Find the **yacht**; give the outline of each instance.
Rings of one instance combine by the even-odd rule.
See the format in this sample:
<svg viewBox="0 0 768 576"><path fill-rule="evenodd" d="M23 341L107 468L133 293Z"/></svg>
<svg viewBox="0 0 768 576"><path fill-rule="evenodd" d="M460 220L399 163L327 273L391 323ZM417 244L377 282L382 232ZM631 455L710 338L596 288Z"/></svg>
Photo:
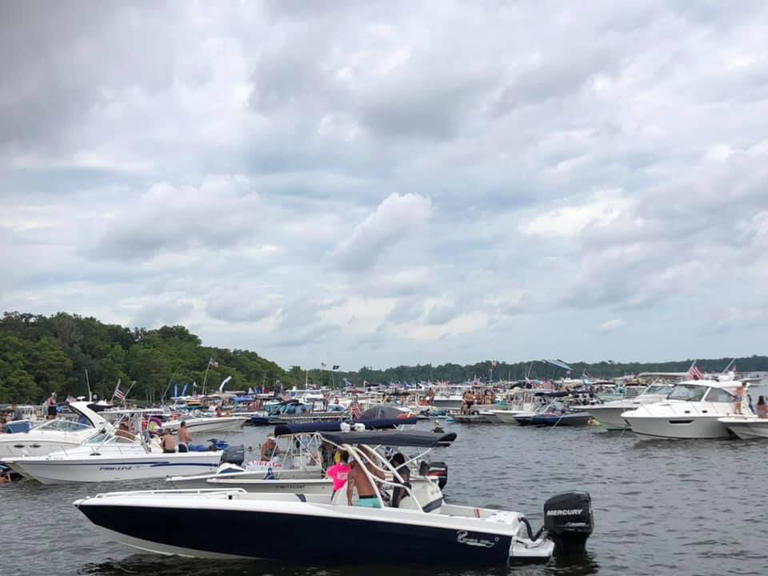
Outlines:
<svg viewBox="0 0 768 576"><path fill-rule="evenodd" d="M634 433L642 437L659 438L726 438L730 436L728 428L720 419L734 414L735 390L742 384L736 381L698 380L678 382L664 401L643 405L635 409L622 413L622 417L631 428Z"/></svg>
<svg viewBox="0 0 768 576"><path fill-rule="evenodd" d="M221 450L164 453L158 441L147 443L143 441L127 442L113 434L102 434L77 447L53 452L43 456L30 456L3 458L1 462L22 476L36 480L44 484L57 484L81 482L99 482L161 478L168 476L171 471L178 475L214 472L220 464L223 454Z"/></svg>
<svg viewBox="0 0 768 576"><path fill-rule="evenodd" d="M243 490L169 490L106 493L77 500L74 504L89 520L123 543L143 551L197 557L258 558L297 562L343 562L364 564L387 563L458 565L486 565L547 560L553 556L583 555L593 525L590 496L585 492L570 492L550 498L544 505L545 526L534 533L528 520L517 512L445 503L437 483L420 483L420 491L404 482L397 470L375 450L363 450L360 446L379 446L376 432L337 433L327 440L348 454L366 474L374 488L378 508L349 505L345 490L339 490L330 500L326 494L282 493L250 493ZM387 489L406 491L397 508L388 505ZM373 481L372 469L386 474L391 480ZM200 531L199 526L216 526L215 530ZM386 443L403 444L390 435Z"/></svg>
<svg viewBox="0 0 768 576"><path fill-rule="evenodd" d="M25 432L19 432L0 435L0 458L30 456L43 456L55 451L75 447L102 433L113 430L112 426L98 413L92 409L93 405L87 402L72 402L67 405L77 419L70 419L62 417L45 421Z"/></svg>
<svg viewBox="0 0 768 576"><path fill-rule="evenodd" d="M622 430L628 427L622 416L623 413L637 408L643 405L664 401L675 385L671 383L656 383L650 385L641 393L633 398L609 401L604 403L585 406L573 406L573 410L588 412L599 421L602 426L609 430Z"/></svg>
<svg viewBox="0 0 768 576"><path fill-rule="evenodd" d="M744 440L762 438L768 438L768 418L760 418L753 414L746 414L744 415L736 415L720 418L719 421L727 427L729 431L739 438Z"/></svg>

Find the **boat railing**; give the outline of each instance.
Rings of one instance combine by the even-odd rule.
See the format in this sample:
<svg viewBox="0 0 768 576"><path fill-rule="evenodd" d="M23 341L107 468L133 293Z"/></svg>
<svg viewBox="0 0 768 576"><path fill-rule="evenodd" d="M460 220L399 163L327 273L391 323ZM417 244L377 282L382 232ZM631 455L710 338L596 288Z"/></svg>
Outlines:
<svg viewBox="0 0 768 576"><path fill-rule="evenodd" d="M103 493L99 493L92 497L96 499L119 496L130 495L154 495L158 494L163 495L173 494L188 495L211 495L219 493L223 495L230 494L247 494L247 490L240 488L188 488L184 489L160 489L132 491L119 491Z"/></svg>
<svg viewBox="0 0 768 576"><path fill-rule="evenodd" d="M362 450L347 444L343 444L340 448L346 451L361 467L364 473L368 479L382 507L385 507L385 503L378 485L381 484L390 486L393 488L399 488L404 489L417 505L418 510L424 512L420 502L411 488L406 484L404 479L388 460L378 453L375 449L368 447L364 454ZM387 472L391 473L393 477L396 481L390 481L385 478L374 477L364 462L370 463L372 467L381 472L386 476ZM372 455L387 467L386 471L373 460Z"/></svg>

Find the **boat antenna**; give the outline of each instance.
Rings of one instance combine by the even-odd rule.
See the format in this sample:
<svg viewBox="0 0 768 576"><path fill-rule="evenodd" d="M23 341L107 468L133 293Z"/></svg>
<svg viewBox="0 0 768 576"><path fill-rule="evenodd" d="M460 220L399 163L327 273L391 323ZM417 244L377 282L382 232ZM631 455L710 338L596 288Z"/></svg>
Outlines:
<svg viewBox="0 0 768 576"><path fill-rule="evenodd" d="M736 358L733 358L726 366L721 372L721 374L725 374L732 366L735 362Z"/></svg>
<svg viewBox="0 0 768 576"><path fill-rule="evenodd" d="M89 382L89 380L88 371L86 367L85 372L85 376L88 394L88 399L89 403L92 402L92 394Z"/></svg>

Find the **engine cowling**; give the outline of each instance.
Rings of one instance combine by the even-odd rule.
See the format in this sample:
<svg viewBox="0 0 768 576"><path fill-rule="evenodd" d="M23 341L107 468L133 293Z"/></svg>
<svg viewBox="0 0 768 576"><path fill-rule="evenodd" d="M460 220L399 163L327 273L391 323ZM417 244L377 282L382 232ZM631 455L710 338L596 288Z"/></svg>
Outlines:
<svg viewBox="0 0 768 576"><path fill-rule="evenodd" d="M555 544L555 556L573 556L584 555L586 542L593 530L594 524L590 493L573 491L556 495L548 499L544 505L544 527Z"/></svg>

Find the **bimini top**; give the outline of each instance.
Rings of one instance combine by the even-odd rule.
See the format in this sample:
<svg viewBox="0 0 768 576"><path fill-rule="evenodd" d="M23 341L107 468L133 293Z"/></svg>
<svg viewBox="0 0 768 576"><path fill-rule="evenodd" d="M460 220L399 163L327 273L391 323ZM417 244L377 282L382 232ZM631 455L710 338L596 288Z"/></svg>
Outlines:
<svg viewBox="0 0 768 576"><path fill-rule="evenodd" d="M275 436L309 433L319 432L323 433L328 432L340 432L342 423L343 422L337 421L331 422L313 422L282 425L277 425L274 430ZM396 419L358 420L346 423L346 425L363 424L367 430L386 429L392 429L401 425L412 425L417 423L417 417L405 419L400 418Z"/></svg>
<svg viewBox="0 0 768 576"><path fill-rule="evenodd" d="M396 431L371 431L329 432L321 434L325 439L337 445L345 444L397 446L402 447L408 446L423 447L447 446L457 438L456 433L439 434L426 431Z"/></svg>

